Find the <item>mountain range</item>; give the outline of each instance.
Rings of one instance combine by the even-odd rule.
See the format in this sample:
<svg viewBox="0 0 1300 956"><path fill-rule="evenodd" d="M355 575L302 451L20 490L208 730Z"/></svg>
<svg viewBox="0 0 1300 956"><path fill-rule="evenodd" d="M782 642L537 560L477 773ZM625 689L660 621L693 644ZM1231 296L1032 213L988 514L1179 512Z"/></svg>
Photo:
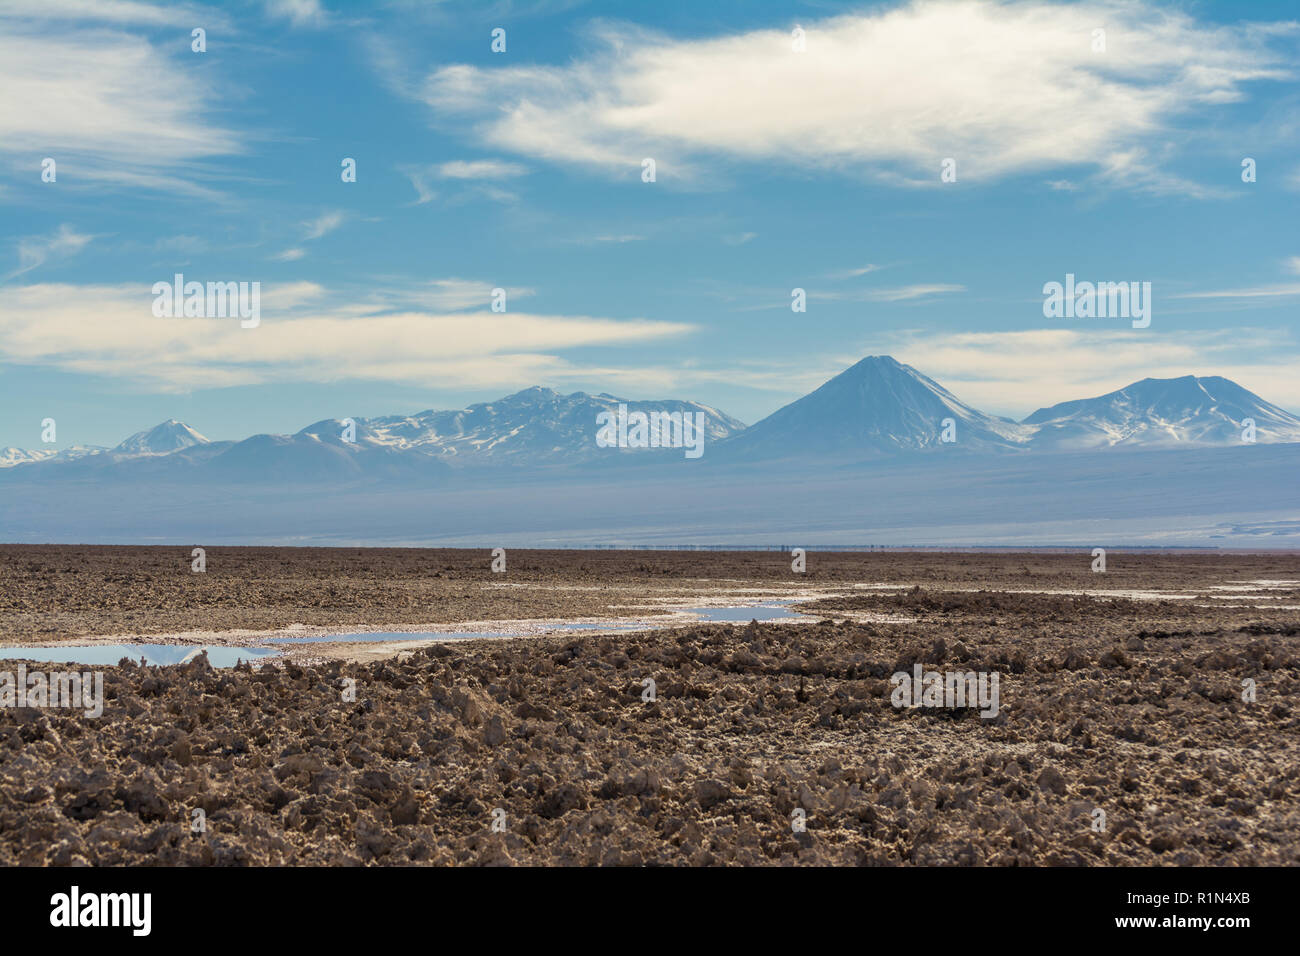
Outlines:
<svg viewBox="0 0 1300 956"><path fill-rule="evenodd" d="M1020 422L991 415L969 406L928 376L888 356L870 356L750 427L712 407L694 401L633 401L606 394L570 393L535 387L463 409L349 420L324 418L291 435L256 435L243 440L213 442L185 423L173 419L133 435L114 447L75 446L61 451L0 449L0 468L12 474L37 469L45 477L103 475L109 470L133 475L194 474L196 469L220 476L327 481L362 476L442 476L462 466L521 468L680 460L681 453L667 448L603 448L596 445L597 416L626 406L628 412L696 414L705 426L705 459L744 462L767 460L864 459L947 450L976 453L1239 446L1248 419L1254 422L1257 444L1300 442L1300 418L1219 376L1143 380L1102 396L1065 402L1038 410Z"/></svg>

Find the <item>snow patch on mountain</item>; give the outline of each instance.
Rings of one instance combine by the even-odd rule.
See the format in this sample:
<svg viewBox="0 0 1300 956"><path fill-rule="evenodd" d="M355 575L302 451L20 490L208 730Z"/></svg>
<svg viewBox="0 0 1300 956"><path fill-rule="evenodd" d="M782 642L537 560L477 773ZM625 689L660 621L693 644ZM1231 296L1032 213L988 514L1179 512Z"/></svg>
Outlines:
<svg viewBox="0 0 1300 956"><path fill-rule="evenodd" d="M125 440L112 450L112 454L129 456L142 455L165 455L188 447L210 443L207 438L191 427L175 419L170 419L150 429L136 433Z"/></svg>
<svg viewBox="0 0 1300 956"><path fill-rule="evenodd" d="M1300 419L1224 377L1189 375L1170 379L1148 378L1099 397L1062 403L1036 411L1022 422L1034 428L1034 447L1068 450L1114 447L1240 444L1246 419L1254 420L1257 443L1300 442Z"/></svg>
<svg viewBox="0 0 1300 956"><path fill-rule="evenodd" d="M415 451L447 461L497 463L513 461L540 462L576 462L606 456L626 450L601 448L596 445L597 417L602 412L616 413L619 405L624 403L630 412L704 413L706 442L719 441L744 429L743 423L706 404L682 400L632 401L604 393L594 396L580 391L565 395L549 388L532 387L495 401L472 405L465 409L442 411L429 410L412 415L354 419L357 445ZM312 424L298 433L332 444L342 443L345 425L339 418Z"/></svg>
<svg viewBox="0 0 1300 956"><path fill-rule="evenodd" d="M41 450L31 451L12 446L0 449L0 468L13 466L19 464L43 460L52 457L57 453L53 450Z"/></svg>
<svg viewBox="0 0 1300 956"><path fill-rule="evenodd" d="M860 457L944 447L979 450L1009 450L1021 447L1033 433L1031 428L983 413L961 401L949 391L914 368L888 356L868 356L811 393L772 414L723 445L724 453L744 458L790 458L806 455ZM945 419L952 419L952 442L944 442Z"/></svg>

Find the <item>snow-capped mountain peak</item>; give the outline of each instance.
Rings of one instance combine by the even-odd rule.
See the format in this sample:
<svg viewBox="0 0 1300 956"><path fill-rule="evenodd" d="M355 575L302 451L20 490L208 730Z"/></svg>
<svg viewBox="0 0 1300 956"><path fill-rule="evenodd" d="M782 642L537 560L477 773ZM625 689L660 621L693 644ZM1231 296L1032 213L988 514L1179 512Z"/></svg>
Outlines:
<svg viewBox="0 0 1300 956"><path fill-rule="evenodd" d="M111 451L118 455L164 455L195 445L208 444L209 440L190 426L175 419L170 419L150 429L139 432L129 437Z"/></svg>
<svg viewBox="0 0 1300 956"><path fill-rule="evenodd" d="M305 476L418 475L421 481L453 464L520 467L665 460L663 448L607 447L599 442L600 420L643 412L652 423L661 414L701 415L708 461L782 459L843 461L912 452L1080 451L1119 448L1240 445L1249 419L1257 443L1300 443L1300 418L1220 376L1144 379L1107 394L1042 408L1019 423L978 411L914 368L888 356L869 356L749 428L712 406L685 400L642 401L623 399L611 393L562 392L539 386L459 409L369 418L321 420L292 435L256 435L239 442L213 442L175 418L131 436L106 455L103 448L76 445L61 451L0 449L0 468L7 472L80 475L91 469L119 468L154 473L166 468L213 469L224 474Z"/></svg>
<svg viewBox="0 0 1300 956"><path fill-rule="evenodd" d="M1094 398L1071 401L1038 410L1022 422L1035 428L1034 446L1077 449L1118 446L1218 445L1239 443L1247 420L1255 423L1255 440L1260 443L1300 442L1300 419L1224 377L1188 375L1169 379L1146 378L1118 390Z"/></svg>
<svg viewBox="0 0 1300 956"><path fill-rule="evenodd" d="M768 416L727 443L727 451L746 457L795 457L809 453L839 456L858 456L913 451L945 444L964 449L1011 449L1023 443L1031 431L1015 423L990 416L966 404L937 383L910 366L886 355L866 357L807 395ZM945 429L953 440L944 442Z"/></svg>
<svg viewBox="0 0 1300 956"><path fill-rule="evenodd" d="M718 441L746 427L721 411L700 403L680 400L631 401L603 393L595 396L582 392L564 394L549 388L534 386L493 401L471 405L464 409L440 411L429 410L413 415L355 419L355 443L360 446L413 450L444 460L492 462L573 462L599 457L603 451L596 444L597 416L625 404L630 411L703 412L706 441ZM329 443L340 443L343 430L341 420L332 419L310 425L299 433Z"/></svg>
<svg viewBox="0 0 1300 956"><path fill-rule="evenodd" d="M10 446L0 449L0 467L10 467L14 465L42 460L52 457L57 453L53 450L28 450Z"/></svg>

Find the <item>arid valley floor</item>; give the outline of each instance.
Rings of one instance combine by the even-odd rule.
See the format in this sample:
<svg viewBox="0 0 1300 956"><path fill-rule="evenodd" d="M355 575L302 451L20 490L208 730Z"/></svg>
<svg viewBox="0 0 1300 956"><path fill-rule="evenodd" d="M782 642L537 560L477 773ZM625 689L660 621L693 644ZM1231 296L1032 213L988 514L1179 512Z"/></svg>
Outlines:
<svg viewBox="0 0 1300 956"><path fill-rule="evenodd" d="M508 551L506 572L493 573L490 550L212 548L195 574L188 548L0 546L0 645L154 642L253 646L270 635L409 630L410 642L301 644L277 663L213 670L204 658L170 667L107 666L103 717L46 708L0 708L0 864L401 864L1300 865L1300 554L1109 553L1105 573L1093 573L1091 553L809 552L805 574L782 552ZM919 663L932 670L999 673L1000 713L892 706L890 676ZM685 608L765 603L794 600L798 622L700 623ZM482 639L438 638L436 631L505 630L521 636ZM595 629L550 634L553 625L578 619ZM195 809L204 811L204 832L191 832ZM631 620L642 630L605 631Z"/></svg>

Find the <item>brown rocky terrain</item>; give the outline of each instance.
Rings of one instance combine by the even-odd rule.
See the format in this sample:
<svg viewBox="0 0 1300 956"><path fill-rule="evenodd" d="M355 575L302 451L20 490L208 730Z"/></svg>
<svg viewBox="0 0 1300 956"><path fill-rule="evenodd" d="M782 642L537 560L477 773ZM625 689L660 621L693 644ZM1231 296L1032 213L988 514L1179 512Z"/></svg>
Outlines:
<svg viewBox="0 0 1300 956"><path fill-rule="evenodd" d="M857 552L811 552L805 574L792 574L790 556L777 552L508 550L507 574L493 574L488 549L208 548L206 573L191 573L191 547L151 547L0 545L0 641L8 644L106 634L166 634L192 630L273 629L296 623L327 626L413 626L488 619L603 616L614 607L643 604L654 597L684 597L730 587L847 587L864 582L941 589L981 588L990 590L1200 588L1206 591L1229 580L1300 577L1300 556L1288 554L1241 555L1206 553L1109 554L1107 574L1091 573L1091 553Z"/></svg>
<svg viewBox="0 0 1300 956"><path fill-rule="evenodd" d="M1296 556L1112 555L1107 575L1090 575L1088 555L891 554L809 555L809 572L824 584L899 583L907 589L845 591L804 606L820 624L705 625L624 635L449 641L386 661L214 671L203 660L167 668L109 667L103 717L50 709L0 709L0 862L8 864L409 864L1300 865L1300 611L1289 587L1225 599L1211 589L1239 582L1300 580ZM447 619L463 605L476 620L536 607L551 615L627 601L670 580L674 589L790 580L788 559L779 554L511 552L510 581L532 587L500 589L469 552L379 552L369 566L352 552L313 557L251 548L233 552L249 582L172 572L176 549L103 549L104 562L80 565L74 549L4 549L5 628L19 641L50 613L67 636L104 632L127 622L137 631L295 621L314 608L330 622L357 604L405 593L434 603L390 608L391 619ZM1001 713L993 720L968 710L894 708L889 676L918 662L930 669L999 672ZM1102 587L1188 589L1204 596L1180 600L1024 592ZM866 610L913 618L911 623L863 623L850 618ZM194 809L205 811L206 832L191 833ZM644 679L656 682L656 701L642 700ZM597 592L543 590L583 582ZM1245 680L1255 682L1256 701L1242 700ZM806 832L791 826L802 810Z"/></svg>

